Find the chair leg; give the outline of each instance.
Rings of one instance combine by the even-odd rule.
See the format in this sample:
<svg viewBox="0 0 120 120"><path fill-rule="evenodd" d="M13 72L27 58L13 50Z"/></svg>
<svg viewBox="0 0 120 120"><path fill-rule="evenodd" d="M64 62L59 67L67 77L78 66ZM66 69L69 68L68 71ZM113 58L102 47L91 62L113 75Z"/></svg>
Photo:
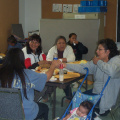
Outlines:
<svg viewBox="0 0 120 120"><path fill-rule="evenodd" d="M115 120L114 113L113 115L110 109L110 115L111 113L112 120Z"/></svg>

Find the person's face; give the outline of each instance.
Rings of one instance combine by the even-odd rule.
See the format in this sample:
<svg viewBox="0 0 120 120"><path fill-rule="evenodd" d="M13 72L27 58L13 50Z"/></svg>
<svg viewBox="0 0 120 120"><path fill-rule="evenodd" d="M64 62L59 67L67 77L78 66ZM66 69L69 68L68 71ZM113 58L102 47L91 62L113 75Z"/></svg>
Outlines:
<svg viewBox="0 0 120 120"><path fill-rule="evenodd" d="M77 37L76 35L72 35L70 39L69 37L69 40L71 44L75 41L76 41Z"/></svg>
<svg viewBox="0 0 120 120"><path fill-rule="evenodd" d="M79 117L83 117L87 115L88 111L87 109L82 106L80 106L77 110L76 112Z"/></svg>
<svg viewBox="0 0 120 120"><path fill-rule="evenodd" d="M64 51L66 47L66 43L63 39L59 39L57 43L57 49L60 51Z"/></svg>
<svg viewBox="0 0 120 120"><path fill-rule="evenodd" d="M105 49L101 44L99 45L98 46L96 53L97 53L97 57L101 60L105 62L106 62L110 59L108 59L110 52L109 50L105 50Z"/></svg>
<svg viewBox="0 0 120 120"><path fill-rule="evenodd" d="M40 44L40 43L35 40L33 40L29 42L29 45L33 52L35 52L38 47Z"/></svg>

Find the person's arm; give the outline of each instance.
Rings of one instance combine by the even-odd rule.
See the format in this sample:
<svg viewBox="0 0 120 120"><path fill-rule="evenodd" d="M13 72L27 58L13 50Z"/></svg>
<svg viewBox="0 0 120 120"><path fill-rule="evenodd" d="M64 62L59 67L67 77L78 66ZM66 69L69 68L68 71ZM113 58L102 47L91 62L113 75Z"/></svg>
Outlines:
<svg viewBox="0 0 120 120"><path fill-rule="evenodd" d="M46 73L47 77L47 81L49 81L53 74L55 68L58 68L60 65L61 64L63 63L59 60L54 60L51 65L50 68Z"/></svg>
<svg viewBox="0 0 120 120"><path fill-rule="evenodd" d="M88 52L88 48L82 44L83 43L78 42L78 46L77 50L82 54L87 54Z"/></svg>
<svg viewBox="0 0 120 120"><path fill-rule="evenodd" d="M97 66L93 64L93 61L89 61L85 64L71 64L67 63L69 64L63 63L63 67L69 69L67 70L78 72L79 73L86 74L86 70L83 68L88 68L89 70L89 74L91 74L95 73L96 67Z"/></svg>
<svg viewBox="0 0 120 120"><path fill-rule="evenodd" d="M48 61L53 61L53 56L55 52L55 46L53 46L48 52L46 59Z"/></svg>
<svg viewBox="0 0 120 120"><path fill-rule="evenodd" d="M64 118L63 119L63 120L67 120L71 115L71 113L70 113Z"/></svg>
<svg viewBox="0 0 120 120"><path fill-rule="evenodd" d="M66 48L63 54L63 58L66 58L66 62L74 62L75 61L75 57L72 47L68 45L67 47L66 45Z"/></svg>
<svg viewBox="0 0 120 120"><path fill-rule="evenodd" d="M94 65L95 63L100 70L101 68L101 72L102 71L109 75L110 76L112 77L110 78L120 78L120 61L119 63L120 59L120 56L116 56L112 58L107 62L104 62L101 60L98 59L100 58L94 57L93 62L94 60Z"/></svg>

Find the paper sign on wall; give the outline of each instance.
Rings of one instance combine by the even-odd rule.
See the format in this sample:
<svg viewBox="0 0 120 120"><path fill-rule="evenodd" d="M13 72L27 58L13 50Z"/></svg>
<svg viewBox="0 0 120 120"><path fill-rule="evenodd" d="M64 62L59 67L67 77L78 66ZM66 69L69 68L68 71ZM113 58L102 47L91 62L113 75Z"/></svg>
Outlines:
<svg viewBox="0 0 120 120"><path fill-rule="evenodd" d="M73 13L78 13L78 7L80 7L80 4L74 4L73 7Z"/></svg>
<svg viewBox="0 0 120 120"><path fill-rule="evenodd" d="M72 4L63 4L63 12L66 13L72 13Z"/></svg>
<svg viewBox="0 0 120 120"><path fill-rule="evenodd" d="M62 4L53 4L52 11L55 12L62 12Z"/></svg>

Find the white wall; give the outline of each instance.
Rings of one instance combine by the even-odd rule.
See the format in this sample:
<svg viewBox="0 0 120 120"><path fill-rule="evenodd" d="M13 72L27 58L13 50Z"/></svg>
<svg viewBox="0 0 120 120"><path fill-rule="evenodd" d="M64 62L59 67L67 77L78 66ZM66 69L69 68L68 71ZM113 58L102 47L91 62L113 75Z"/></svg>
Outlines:
<svg viewBox="0 0 120 120"><path fill-rule="evenodd" d="M39 26L41 17L41 0L19 0L19 23L20 23L22 24L25 37L26 39L28 36L28 32L30 31L39 30Z"/></svg>

